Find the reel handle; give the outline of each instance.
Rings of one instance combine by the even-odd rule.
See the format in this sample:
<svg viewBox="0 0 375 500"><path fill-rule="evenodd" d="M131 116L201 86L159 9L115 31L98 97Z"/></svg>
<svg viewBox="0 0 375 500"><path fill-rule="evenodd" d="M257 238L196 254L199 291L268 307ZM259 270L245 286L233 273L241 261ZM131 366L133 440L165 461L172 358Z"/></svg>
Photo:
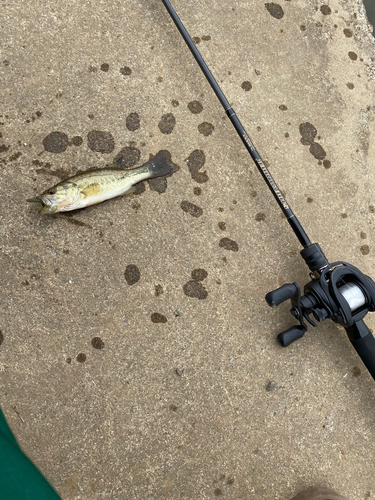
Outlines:
<svg viewBox="0 0 375 500"><path fill-rule="evenodd" d="M286 283L277 289L270 292L265 296L265 300L270 307L275 307L287 300L295 296L298 290L297 286L293 283Z"/></svg>
<svg viewBox="0 0 375 500"><path fill-rule="evenodd" d="M375 380L375 339L371 332L362 319L352 325L346 329L347 333L352 344L355 349L370 373Z"/></svg>
<svg viewBox="0 0 375 500"><path fill-rule="evenodd" d="M295 325L289 329L279 334L277 337L283 347L287 347L292 343L301 338L302 338L306 331L306 327L305 329L302 325Z"/></svg>

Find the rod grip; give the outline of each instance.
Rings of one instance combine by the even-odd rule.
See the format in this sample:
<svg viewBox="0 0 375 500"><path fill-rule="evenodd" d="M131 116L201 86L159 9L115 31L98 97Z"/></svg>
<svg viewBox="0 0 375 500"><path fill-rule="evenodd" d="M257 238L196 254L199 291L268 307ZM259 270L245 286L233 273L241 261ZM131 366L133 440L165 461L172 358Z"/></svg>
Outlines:
<svg viewBox="0 0 375 500"><path fill-rule="evenodd" d="M362 320L355 323L350 327L346 329L350 340L352 344L373 378L375 379L375 339L371 332L364 322Z"/></svg>
<svg viewBox="0 0 375 500"><path fill-rule="evenodd" d="M293 283L286 283L279 288L268 293L265 297L267 304L271 307L275 307L287 300L292 298L298 291L296 285Z"/></svg>

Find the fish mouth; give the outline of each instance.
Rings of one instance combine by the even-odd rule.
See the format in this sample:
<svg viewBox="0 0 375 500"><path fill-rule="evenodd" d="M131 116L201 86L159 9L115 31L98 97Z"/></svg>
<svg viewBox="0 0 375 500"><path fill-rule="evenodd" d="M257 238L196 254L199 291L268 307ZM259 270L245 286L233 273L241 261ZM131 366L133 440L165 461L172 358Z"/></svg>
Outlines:
<svg viewBox="0 0 375 500"><path fill-rule="evenodd" d="M25 201L32 203L39 203L42 205L39 211L37 212L40 214L53 214L57 210L57 206L54 202L54 201L44 196L28 199Z"/></svg>

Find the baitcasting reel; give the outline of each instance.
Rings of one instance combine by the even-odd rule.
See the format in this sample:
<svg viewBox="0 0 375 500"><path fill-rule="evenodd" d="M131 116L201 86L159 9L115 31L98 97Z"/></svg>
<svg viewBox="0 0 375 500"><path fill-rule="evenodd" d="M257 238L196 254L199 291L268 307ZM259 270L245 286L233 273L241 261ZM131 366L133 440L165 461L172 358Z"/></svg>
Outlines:
<svg viewBox="0 0 375 500"><path fill-rule="evenodd" d="M301 323L279 334L278 338L281 344L286 347L303 336L307 330L306 322L316 328L318 322L322 322L326 319L331 319L345 328L350 340L375 380L375 339L363 320L367 313L375 310L375 282L352 265L341 261L329 263L318 244L314 244L300 252L310 270L311 281L305 285L303 297L298 283L287 283L266 295L266 301L272 308L291 298L292 306L291 313ZM315 321L311 319L310 315L314 317Z"/></svg>

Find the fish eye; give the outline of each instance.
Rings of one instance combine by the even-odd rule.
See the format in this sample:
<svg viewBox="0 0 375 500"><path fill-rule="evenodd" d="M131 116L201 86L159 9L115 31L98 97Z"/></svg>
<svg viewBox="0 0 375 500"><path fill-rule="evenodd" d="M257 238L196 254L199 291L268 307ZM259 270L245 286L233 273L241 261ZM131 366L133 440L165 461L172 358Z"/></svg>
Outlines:
<svg viewBox="0 0 375 500"><path fill-rule="evenodd" d="M48 193L49 194L51 195L56 194L56 189L50 189Z"/></svg>

